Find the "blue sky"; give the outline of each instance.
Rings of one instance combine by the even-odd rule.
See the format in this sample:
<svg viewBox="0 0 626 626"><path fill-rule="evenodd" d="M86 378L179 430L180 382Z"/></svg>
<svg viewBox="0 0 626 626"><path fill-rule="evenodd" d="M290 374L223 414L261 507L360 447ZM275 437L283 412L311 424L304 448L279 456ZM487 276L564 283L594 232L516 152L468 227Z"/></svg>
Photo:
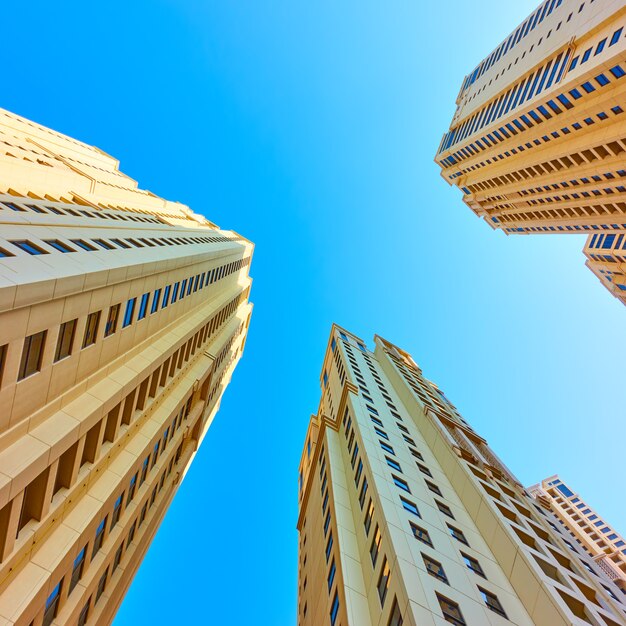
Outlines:
<svg viewBox="0 0 626 626"><path fill-rule="evenodd" d="M319 372L331 323L335 321L369 341L376 332L407 350L526 485L558 472L623 533L626 516L623 483L624 400L625 310L584 266L580 236L510 237L492 230L461 203L461 194L442 180L432 158L452 115L461 79L536 6L528 0L465 2L283 0L271 2L113 1L99 3L11 3L3 7L3 107L95 145L120 159L122 170L159 195L184 202L222 226L236 230L257 243L252 267L254 312L246 351L215 420L145 559L115 621L115 626L189 623L270 626L295 625L297 574L297 468L309 415L317 409Z"/></svg>

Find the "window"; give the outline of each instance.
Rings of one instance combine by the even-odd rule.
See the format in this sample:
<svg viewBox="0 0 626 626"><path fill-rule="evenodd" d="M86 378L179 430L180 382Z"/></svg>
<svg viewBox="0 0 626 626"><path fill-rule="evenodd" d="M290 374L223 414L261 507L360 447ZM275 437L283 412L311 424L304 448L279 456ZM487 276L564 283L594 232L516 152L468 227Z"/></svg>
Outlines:
<svg viewBox="0 0 626 626"><path fill-rule="evenodd" d="M430 477L432 477L432 474L428 467L425 466L425 465L418 463L416 463L419 470L424 474Z"/></svg>
<svg viewBox="0 0 626 626"><path fill-rule="evenodd" d="M464 544L469 546L468 542L464 534L461 530L454 527L448 524L447 525L448 529L451 536L458 541Z"/></svg>
<svg viewBox="0 0 626 626"><path fill-rule="evenodd" d="M12 257L15 256L14 254L10 252L3 248L0 248L0 258Z"/></svg>
<svg viewBox="0 0 626 626"><path fill-rule="evenodd" d="M54 361L57 362L71 354L77 320L75 319L61 324L58 337Z"/></svg>
<svg viewBox="0 0 626 626"><path fill-rule="evenodd" d="M79 553L74 561L72 573L69 586L69 592L70 594L80 579L82 575L84 564L86 549L86 545Z"/></svg>
<svg viewBox="0 0 626 626"><path fill-rule="evenodd" d="M327 580L328 590L330 594L330 590L331 591L334 580L334 579L336 572L335 560L333 558Z"/></svg>
<svg viewBox="0 0 626 626"><path fill-rule="evenodd" d="M58 251L64 253L68 253L76 251L66 244L59 240L44 240L44 242L52 247Z"/></svg>
<svg viewBox="0 0 626 626"><path fill-rule="evenodd" d="M97 603L99 599L103 593L106 587L108 572L108 567L102 575L98 583L95 596L95 602Z"/></svg>
<svg viewBox="0 0 626 626"><path fill-rule="evenodd" d="M447 577L441 563L433 559L426 554L422 553L422 557L427 571L430 575L438 579L446 584L449 584Z"/></svg>
<svg viewBox="0 0 626 626"><path fill-rule="evenodd" d="M359 500L360 508L362 509L364 505L365 499L367 493L368 485L367 479L368 478L364 477L362 486L360 492L359 496Z"/></svg>
<svg viewBox="0 0 626 626"><path fill-rule="evenodd" d="M459 605L451 600L436 593L444 619L448 622L456 625L457 626L466 626L466 623L462 615Z"/></svg>
<svg viewBox="0 0 626 626"><path fill-rule="evenodd" d="M159 307L159 303L160 299L161 289L157 289L154 294L153 301L152 300L151 314L153 314L158 311Z"/></svg>
<svg viewBox="0 0 626 626"><path fill-rule="evenodd" d="M389 586L390 573L390 569L386 558L385 558L382 566L380 575L378 581L377 588L380 601L382 606L384 606L384 602L386 597Z"/></svg>
<svg viewBox="0 0 626 626"><path fill-rule="evenodd" d="M11 243L17 247L31 255L35 255L48 254L48 252L44 250L30 241L26 240L13 240L9 243Z"/></svg>
<svg viewBox="0 0 626 626"><path fill-rule="evenodd" d="M94 251L97 249L89 243L81 239L73 239L72 242L73 243L79 247L86 251Z"/></svg>
<svg viewBox="0 0 626 626"><path fill-rule="evenodd" d="M136 302L136 298L132 298L127 301L124 316L123 323L122 327L124 328L128 326L133 322L133 318Z"/></svg>
<svg viewBox="0 0 626 626"><path fill-rule="evenodd" d="M431 492L432 492L440 496L442 496L443 495L441 491L437 485L429 481L425 481L427 486Z"/></svg>
<svg viewBox="0 0 626 626"><path fill-rule="evenodd" d="M129 531L127 542L127 549L133 541L136 529L137 522L135 519L132 524Z"/></svg>
<svg viewBox="0 0 626 626"><path fill-rule="evenodd" d="M395 484L400 488L409 493L411 493L410 489L407 482L400 478L392 474L392 477Z"/></svg>
<svg viewBox="0 0 626 626"><path fill-rule="evenodd" d="M375 566L380 548L382 537L379 527L377 525L374 535L370 548L370 555L373 567Z"/></svg>
<svg viewBox="0 0 626 626"><path fill-rule="evenodd" d="M432 541L429 534L427 530L414 524L414 523L410 522L410 524L414 537L420 541L431 547L433 547Z"/></svg>
<svg viewBox="0 0 626 626"><path fill-rule="evenodd" d="M421 516L417 507L414 503L402 497L400 497L404 509L412 513L418 517L422 517Z"/></svg>
<svg viewBox="0 0 626 626"><path fill-rule="evenodd" d="M111 529L113 529L117 523L119 519L121 513L123 494L116 499L114 504L114 508L112 516Z"/></svg>
<svg viewBox="0 0 626 626"><path fill-rule="evenodd" d="M374 429L378 436L379 436L387 440L389 439L389 438L385 431L382 430L376 427Z"/></svg>
<svg viewBox="0 0 626 626"><path fill-rule="evenodd" d="M48 597L45 604L43 622L43 626L50 626L57 614L60 597L60 593L63 580L61 580L55 587L52 592Z"/></svg>
<svg viewBox="0 0 626 626"><path fill-rule="evenodd" d="M139 473L135 473L135 475L131 478L129 488L128 494L127 501L126 505L129 506L128 505L132 500L134 496L137 482L138 474Z"/></svg>
<svg viewBox="0 0 626 626"><path fill-rule="evenodd" d="M110 307L108 314L107 321L105 327L104 337L108 337L116 332L120 309L120 303Z"/></svg>
<svg viewBox="0 0 626 626"><path fill-rule="evenodd" d="M40 371L45 342L47 331L42 331L25 338L24 343L19 371L18 380L21 380L35 373Z"/></svg>
<svg viewBox="0 0 626 626"><path fill-rule="evenodd" d="M148 304L150 296L150 292L143 294L141 298L137 319L140 320L145 318L147 311Z"/></svg>
<svg viewBox="0 0 626 626"><path fill-rule="evenodd" d="M454 516L450 508L446 505L436 500L435 501L435 502L438 508L442 513L451 518L454 519Z"/></svg>
<svg viewBox="0 0 626 626"><path fill-rule="evenodd" d="M89 611L91 598L89 598L83 607L79 615L77 626L85 626L87 622L89 615Z"/></svg>
<svg viewBox="0 0 626 626"><path fill-rule="evenodd" d="M338 591L336 589L332 603L330 612L330 616L331 626L334 626L336 622L339 609Z"/></svg>
<svg viewBox="0 0 626 626"><path fill-rule="evenodd" d="M480 593L485 603L489 609L505 618L508 618L504 610L497 597L492 593L480 587L478 587Z"/></svg>
<svg viewBox="0 0 626 626"><path fill-rule="evenodd" d="M8 344L5 344L0 346L0 384L1 386L3 376L4 368L6 360L6 356Z"/></svg>
<svg viewBox="0 0 626 626"><path fill-rule="evenodd" d="M382 441L379 441L381 448L387 452L391 454L395 454L394 449L389 445Z"/></svg>
<svg viewBox="0 0 626 626"><path fill-rule="evenodd" d="M389 620L386 626L402 626L403 621L398 604L397 600L398 599L394 598L391 611Z"/></svg>
<svg viewBox="0 0 626 626"><path fill-rule="evenodd" d="M468 555L462 552L461 551L461 555L467 567L472 571L485 579L486 577L483 570L479 563L475 558Z"/></svg>
<svg viewBox="0 0 626 626"><path fill-rule="evenodd" d="M326 557L326 558L327 563L329 559L331 554L333 544L333 540L332 531L331 531L326 547L325 553Z"/></svg>
<svg viewBox="0 0 626 626"><path fill-rule="evenodd" d="M105 528L106 528L107 516L101 521L96 530L96 532L92 554L92 560L99 550L102 544L104 536Z"/></svg>
<svg viewBox="0 0 626 626"><path fill-rule="evenodd" d="M374 505L371 499L370 499L369 503L364 522L364 525L367 535L369 534L369 530L371 526L372 521L374 512Z"/></svg>
<svg viewBox="0 0 626 626"><path fill-rule="evenodd" d="M400 472L402 472L400 464L396 461L395 460L388 457L385 457L387 464L394 469Z"/></svg>
<svg viewBox="0 0 626 626"><path fill-rule="evenodd" d="M92 345L96 342L96 338L98 330L100 318L100 311L88 314L82 346L83 349Z"/></svg>
<svg viewBox="0 0 626 626"><path fill-rule="evenodd" d="M171 289L171 285L169 285L165 287L163 295L162 304L162 308L166 308L168 306Z"/></svg>

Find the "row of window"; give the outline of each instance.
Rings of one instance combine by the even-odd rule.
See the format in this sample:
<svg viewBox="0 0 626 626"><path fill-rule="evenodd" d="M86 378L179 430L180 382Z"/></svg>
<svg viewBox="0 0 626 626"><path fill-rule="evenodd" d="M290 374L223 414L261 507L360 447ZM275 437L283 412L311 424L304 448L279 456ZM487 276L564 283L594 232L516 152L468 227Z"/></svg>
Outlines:
<svg viewBox="0 0 626 626"><path fill-rule="evenodd" d="M144 294L140 297L130 298L125 304L122 318L121 302L109 307L103 334L104 340L116 333L121 320L121 329L126 328L134 322L138 322L151 315L218 281L248 265L250 261L250 256L220 266L207 271ZM18 382L41 371L48 330L44 330L25 338L17 377ZM61 324L54 352L53 364L73 354L78 317ZM95 344L99 335L102 311L88 313L80 346L81 351ZM0 347L0 386L3 382L3 376L8 348L8 343Z"/></svg>
<svg viewBox="0 0 626 626"><path fill-rule="evenodd" d="M80 447L78 440L60 455L50 501L44 501L49 478L50 467L46 468L40 475L25 488L15 537L11 538L7 535L8 527L0 538L0 546L4 546L18 538L23 528L33 520L37 522L44 518L56 496L64 489L70 489L78 479L77 474L84 466L95 464L104 453L105 444L112 445L122 435L138 414L145 410L150 403L154 401L175 375L227 320L246 297L246 292L241 293L221 309L191 338L149 375L121 401L101 420L89 429L85 435L80 459L77 458ZM9 519L14 502L10 500L0 512L0 519ZM184 419L189 414L191 398L184 407ZM78 460L78 471L73 471ZM4 550L9 555L11 549Z"/></svg>
<svg viewBox="0 0 626 626"><path fill-rule="evenodd" d="M147 238L143 237L131 238L115 238L71 239L67 241L59 239L47 239L37 242L30 240L8 240L8 244L14 248L34 256L48 254L53 251L64 253L71 253L79 251L91 252L101 250L105 251L136 248L180 245L232 241L230 237L221 235L209 237L165 237L157 238L153 237ZM4 247L0 247L0 258L15 257L15 253L6 243Z"/></svg>
<svg viewBox="0 0 626 626"><path fill-rule="evenodd" d="M46 214L50 213L58 215L68 215L76 217L84 216L90 218L112 219L116 220L164 224L164 222L158 218L134 214L128 212L122 213L105 213L100 210L87 211L86 209L76 209L65 206L62 208L46 204L34 204L29 198L28 201L17 202L11 201L4 201L0 202L0 210L5 209L9 209L15 212L33 212L39 214Z"/></svg>
<svg viewBox="0 0 626 626"><path fill-rule="evenodd" d="M546 102L512 120L512 121L465 146L458 151L442 160L442 166L449 167L456 165L466 158L470 158L495 145L548 120L566 110L572 109L575 101L595 91L626 75L626 71L618 63L605 73L601 72L593 78L595 85L588 79L578 86L557 95ZM508 109L502 110L507 101L508 92L494 101L485 109L466 120L458 130L460 134L455 143L470 135L508 113ZM541 72L539 70L522 81L509 100L509 105L518 106L517 99L521 95L520 105L531 98ZM550 68L549 62L539 84L539 91ZM574 130L579 130L582 126L573 124ZM621 107L617 107L616 114L620 112ZM535 145L540 145L539 140L535 140ZM555 64L551 77L556 70ZM569 134L569 130L563 134ZM511 155L505 152L505 156ZM469 169L477 169L478 166ZM495 105L495 109L490 109Z"/></svg>
<svg viewBox="0 0 626 626"><path fill-rule="evenodd" d="M147 455L141 466L130 479L127 496L124 504L125 490L121 493L115 501L111 512L106 514L96 528L91 549L89 540L74 559L69 579L66 583L67 574L62 577L45 601L43 626L50 626L59 613L63 584L69 584L67 598L81 579L86 569L101 549L105 539L117 525L122 513L134 499L136 491L141 488L147 476L151 454ZM116 550L111 563L100 577L94 594L89 596L79 615L78 626L84 626L88 619L90 611L95 607L120 563L123 556L124 550L128 551L134 539L136 531L141 527L158 494L162 489L174 466L179 462L183 447L181 442L175 454L170 459L168 466L163 470L159 483L155 486L149 499L146 500L139 514L129 527L129 531ZM163 436L163 453L168 442L168 434L171 428L170 442L175 430L179 429L184 412L182 410L171 426L166 429ZM152 457L151 470L155 465L157 456L156 449ZM156 445L160 445L161 439Z"/></svg>
<svg viewBox="0 0 626 626"><path fill-rule="evenodd" d="M541 6L499 46L468 75L464 81L461 88L461 93L467 89L495 63L499 61L501 57L514 48L528 33L533 31L537 25L541 23L553 10L561 5L562 0L546 0L545 5Z"/></svg>

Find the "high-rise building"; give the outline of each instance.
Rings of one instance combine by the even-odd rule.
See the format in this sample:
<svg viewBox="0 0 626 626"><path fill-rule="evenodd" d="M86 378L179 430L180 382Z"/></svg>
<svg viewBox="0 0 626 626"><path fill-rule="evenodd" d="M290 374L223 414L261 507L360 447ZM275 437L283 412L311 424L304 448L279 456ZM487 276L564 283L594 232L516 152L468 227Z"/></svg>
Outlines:
<svg viewBox="0 0 626 626"><path fill-rule="evenodd" d="M444 179L462 189L464 202L493 228L509 234L550 233L588 234L584 250L587 265L614 295L626 304L626 118L624 114L626 86L626 8L622 0L546 0L463 80L450 128L441 141L436 158Z"/></svg>
<svg viewBox="0 0 626 626"><path fill-rule="evenodd" d="M580 495L572 490L570 485L562 481L558 475L554 475L529 488L528 491L540 502L557 516L559 520L575 539L592 557L611 579L626 593L626 542L623 537L594 510Z"/></svg>
<svg viewBox="0 0 626 626"><path fill-rule="evenodd" d="M118 162L102 151L0 109L0 623L28 626L110 623L220 403L221 396L243 351L250 314L248 268L253 250L252 244L232 231L225 231L180 203L167 201L143 189L118 169Z"/></svg>
<svg viewBox="0 0 626 626"><path fill-rule="evenodd" d="M458 625L513 624L546 626L626 624L626 598L604 572L559 524L558 519L533 499L478 433L473 430L437 386L426 379L409 354L378 336L372 353L362 340L340 327L333 326L321 373L322 396L317 413L311 419L299 468L299 585L298 626L399 626L452 623Z"/></svg>

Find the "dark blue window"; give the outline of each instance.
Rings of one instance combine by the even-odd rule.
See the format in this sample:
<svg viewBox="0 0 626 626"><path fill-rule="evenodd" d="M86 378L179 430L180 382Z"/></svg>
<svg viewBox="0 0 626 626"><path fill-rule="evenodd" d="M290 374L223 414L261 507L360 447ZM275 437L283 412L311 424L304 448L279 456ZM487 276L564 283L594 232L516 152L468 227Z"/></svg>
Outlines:
<svg viewBox="0 0 626 626"><path fill-rule="evenodd" d="M600 54L604 48L607 40L608 39L604 38L598 44L595 51L594 56Z"/></svg>
<svg viewBox="0 0 626 626"><path fill-rule="evenodd" d="M22 250L32 255L48 254L48 253L31 242L27 240L12 240L11 243Z"/></svg>
<svg viewBox="0 0 626 626"><path fill-rule="evenodd" d="M193 277L190 277L188 281L187 295L190 295L192 291L193 283Z"/></svg>
<svg viewBox="0 0 626 626"><path fill-rule="evenodd" d="M616 78L620 78L626 74L626 72L622 69L620 65L617 65L610 69L610 71Z"/></svg>
<svg viewBox="0 0 626 626"><path fill-rule="evenodd" d="M330 615L331 626L334 626L336 622L339 608L338 592L336 590L333 600L331 608Z"/></svg>
<svg viewBox="0 0 626 626"><path fill-rule="evenodd" d="M149 291L148 293L143 294L140 303L138 315L138 320L145 318L150 295Z"/></svg>
<svg viewBox="0 0 626 626"><path fill-rule="evenodd" d="M333 583L336 571L335 561L333 560L332 564L331 565L328 577L328 589L329 593L332 588Z"/></svg>
<svg viewBox="0 0 626 626"><path fill-rule="evenodd" d="M582 97L582 95L578 89L576 88L573 89L569 91L569 92L571 96L575 99L578 99Z"/></svg>
<svg viewBox="0 0 626 626"><path fill-rule="evenodd" d="M93 246L92 246L83 240L79 239L73 239L72 242L78 246L86 251L94 251L97 249Z"/></svg>
<svg viewBox="0 0 626 626"><path fill-rule="evenodd" d="M166 308L168 306L169 302L169 298L171 289L171 285L169 285L164 288L164 290L162 304L162 308Z"/></svg>
<svg viewBox="0 0 626 626"><path fill-rule="evenodd" d="M589 59L592 49L591 47L584 52L581 62L581 64L586 62Z"/></svg>
<svg viewBox="0 0 626 626"><path fill-rule="evenodd" d="M332 550L333 543L333 539L332 532L330 533L325 552L326 557L326 561L328 561Z"/></svg>
<svg viewBox="0 0 626 626"><path fill-rule="evenodd" d="M187 282L187 279L184 279L181 284L180 297L179 299L183 299L185 295L185 290Z"/></svg>
<svg viewBox="0 0 626 626"><path fill-rule="evenodd" d="M572 491L566 486L563 484L559 484L556 488L564 494L568 498L573 496L574 495Z"/></svg>
<svg viewBox="0 0 626 626"><path fill-rule="evenodd" d="M624 28L620 28L614 32L610 41L609 46L616 44Z"/></svg>
<svg viewBox="0 0 626 626"><path fill-rule="evenodd" d="M151 314L154 314L157 310L158 312L160 298L161 290L162 289L157 289L154 294L154 298L153 298L151 310Z"/></svg>
<svg viewBox="0 0 626 626"><path fill-rule="evenodd" d="M581 85L586 92L589 93L595 91L595 87L588 81L587 81Z"/></svg>
<svg viewBox="0 0 626 626"><path fill-rule="evenodd" d="M133 319L134 310L136 302L136 298L131 298L133 299L128 300L126 306L123 322L123 327L127 327L132 323Z"/></svg>
<svg viewBox="0 0 626 626"><path fill-rule="evenodd" d="M180 282L176 282L174 285L174 287L172 293L172 297L171 301L172 303L176 302L178 294L178 291L180 286Z"/></svg>
<svg viewBox="0 0 626 626"><path fill-rule="evenodd" d="M414 503L402 497L400 497L402 504L404 509L410 512L418 517L422 517L421 516L417 507Z"/></svg>
<svg viewBox="0 0 626 626"><path fill-rule="evenodd" d="M610 82L608 78L603 74L599 74L599 75L595 77L596 82L601 86L605 86L606 85Z"/></svg>

